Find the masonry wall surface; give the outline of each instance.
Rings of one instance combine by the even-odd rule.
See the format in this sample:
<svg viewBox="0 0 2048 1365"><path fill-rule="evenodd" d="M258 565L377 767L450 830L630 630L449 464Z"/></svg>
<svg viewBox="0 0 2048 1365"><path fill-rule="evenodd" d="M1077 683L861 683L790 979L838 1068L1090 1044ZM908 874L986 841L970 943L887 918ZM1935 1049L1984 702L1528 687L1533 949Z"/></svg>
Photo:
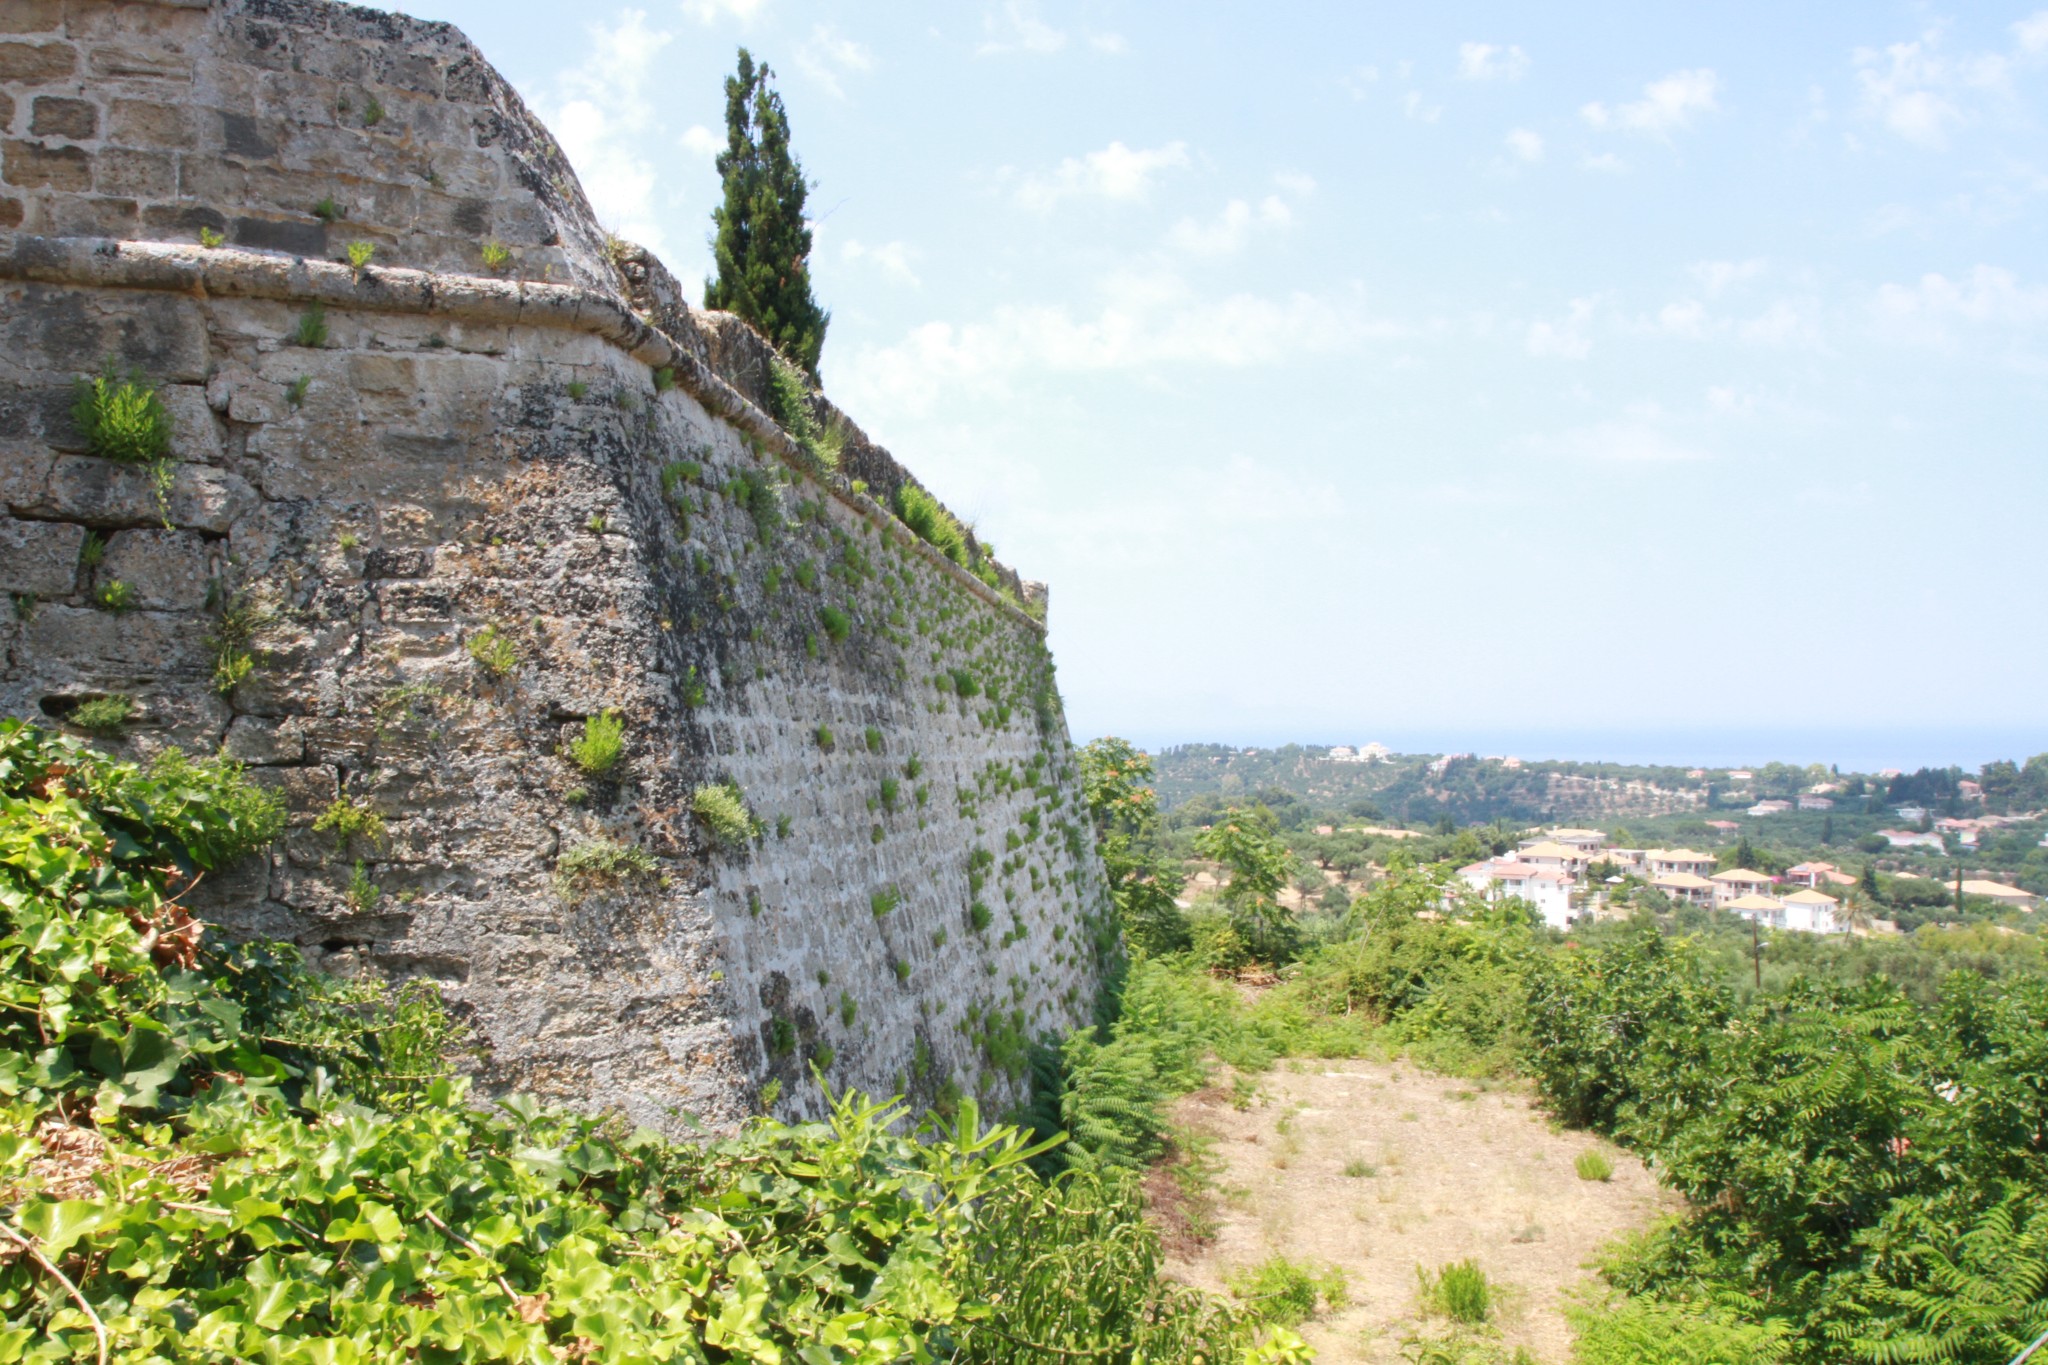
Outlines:
<svg viewBox="0 0 2048 1365"><path fill-rule="evenodd" d="M287 797L292 825L278 848L196 893L227 933L291 939L323 965L434 978L478 1030L484 1080L674 1128L678 1110L724 1124L779 1090L779 1112L815 1113L814 1063L835 1083L936 1098L950 1082L1001 1104L1022 1097L1023 1042L1085 1021L1097 987L1107 906L1040 626L994 589L945 561L841 475L815 468L755 406L766 348L735 322L691 311L657 261L603 239L554 141L452 28L307 0L158 4L23 0L0 25L0 590L0 711L60 724L86 699L127 694L138 706L113 748L226 750ZM111 363L156 385L175 422L173 481L160 500L147 471L90 454L70 415L76 380ZM730 782L743 792L759 833L722 843L692 808L699 787ZM568 756L589 716L623 720L624 759L593 777ZM849 465L886 489L911 477L849 424ZM381 837L314 827L338 803L377 813ZM240 622L255 668L224 690L217 669ZM592 849L644 853L644 866L604 877L589 871ZM375 241L374 264L359 272L331 261L347 240ZM495 279L482 266L482 244L504 242L513 257ZM316 301L325 309L321 345L294 341ZM501 675L476 659L494 639L517 661Z"/></svg>

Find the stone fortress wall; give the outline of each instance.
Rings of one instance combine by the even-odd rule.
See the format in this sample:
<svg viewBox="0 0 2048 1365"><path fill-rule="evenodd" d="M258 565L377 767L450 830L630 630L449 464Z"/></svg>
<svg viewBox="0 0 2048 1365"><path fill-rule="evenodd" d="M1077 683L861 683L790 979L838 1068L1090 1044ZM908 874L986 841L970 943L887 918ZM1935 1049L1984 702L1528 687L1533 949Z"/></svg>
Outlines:
<svg viewBox="0 0 2048 1365"><path fill-rule="evenodd" d="M909 474L818 396L812 411L847 434L839 473L820 468L764 411L768 348L736 319L694 311L661 263L600 231L560 150L508 86L452 27L314 0L10 0L0 23L0 535L0 712L60 724L84 701L123 694L137 703L114 748L225 750L286 796L292 825L277 848L194 892L199 909L230 932L295 940L319 964L436 979L479 1034L484 1081L677 1129L680 1111L723 1125L778 1091L777 1113L818 1113L813 1065L834 1083L935 1099L954 1083L999 1105L1022 1097L1024 1042L1090 1018L1110 921L1042 628L1043 592L1003 570L985 584L913 536L884 505ZM112 364L155 385L175 425L170 482L90 452L71 414L77 381ZM722 842L692 809L699 787L737 785L760 833ZM570 760L588 717L623 721L624 759L595 777ZM353 810L376 822L348 836L320 817ZM361 270L344 261L352 241L376 248Z"/></svg>

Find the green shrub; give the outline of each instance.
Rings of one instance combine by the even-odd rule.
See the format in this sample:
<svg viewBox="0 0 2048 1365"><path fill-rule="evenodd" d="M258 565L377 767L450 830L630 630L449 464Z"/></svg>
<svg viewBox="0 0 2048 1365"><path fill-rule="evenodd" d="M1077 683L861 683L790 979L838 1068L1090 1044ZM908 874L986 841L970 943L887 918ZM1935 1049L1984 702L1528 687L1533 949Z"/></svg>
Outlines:
<svg viewBox="0 0 2048 1365"><path fill-rule="evenodd" d="M979 933L986 930L992 921L992 912L986 904L978 900L971 903L969 910L969 918L971 926L975 932Z"/></svg>
<svg viewBox="0 0 2048 1365"><path fill-rule="evenodd" d="M1576 1173L1581 1180L1595 1182L1607 1182L1612 1178L1613 1167L1604 1155L1596 1151L1588 1151L1577 1155L1574 1164Z"/></svg>
<svg viewBox="0 0 2048 1365"><path fill-rule="evenodd" d="M965 534L957 521L927 492L913 483L905 483L899 488L895 501L895 510L901 521L922 539L931 544L949 559L964 566L967 562L967 544Z"/></svg>
<svg viewBox="0 0 2048 1365"><path fill-rule="evenodd" d="M77 381L71 417L92 453L126 463L152 465L167 459L172 439L172 418L153 387L147 385L137 370L123 380L110 365L101 376Z"/></svg>
<svg viewBox="0 0 2048 1365"><path fill-rule="evenodd" d="M1789 1358L1788 1329L1782 1321L1746 1322L1729 1309L1691 1302L1660 1302L1639 1298L1621 1298L1606 1302L1583 1302L1566 1310L1577 1336L1573 1357L1577 1365L1778 1365Z"/></svg>
<svg viewBox="0 0 2048 1365"><path fill-rule="evenodd" d="M654 875L660 869L657 861L644 849L601 836L564 850L556 859L556 891L566 902L575 903L594 890L615 888L634 878Z"/></svg>
<svg viewBox="0 0 2048 1365"><path fill-rule="evenodd" d="M106 736L118 734L135 710L134 699L127 694L115 693L106 696L91 698L75 707L66 718L69 724L93 734Z"/></svg>
<svg viewBox="0 0 2048 1365"><path fill-rule="evenodd" d="M373 844L381 843L387 834L384 816L367 801L340 795L331 801L312 826L318 832L332 832L343 845L358 838Z"/></svg>
<svg viewBox="0 0 2048 1365"><path fill-rule="evenodd" d="M835 643L842 642L847 639L850 632L851 622L847 612L828 604L819 608L818 617L828 637Z"/></svg>
<svg viewBox="0 0 2048 1365"><path fill-rule="evenodd" d="M330 224L340 220L345 215L335 199L330 195L324 197L314 205L311 211L314 216Z"/></svg>
<svg viewBox="0 0 2048 1365"><path fill-rule="evenodd" d="M369 265L375 253L375 244L368 241L358 240L349 242L346 247L346 257L352 269L359 273Z"/></svg>
<svg viewBox="0 0 2048 1365"><path fill-rule="evenodd" d="M466 649L470 657L491 678L500 679L512 674L519 666L519 656L517 648L510 636L494 622L471 634L466 643Z"/></svg>
<svg viewBox="0 0 2048 1365"><path fill-rule="evenodd" d="M364 861L356 860L345 894L345 898L350 907L356 911L366 913L374 910L382 894L381 889L371 880Z"/></svg>
<svg viewBox="0 0 2048 1365"><path fill-rule="evenodd" d="M835 747L835 737L833 732L828 726L820 724L814 732L814 738L819 748L830 753Z"/></svg>
<svg viewBox="0 0 2048 1365"><path fill-rule="evenodd" d="M877 727L869 726L864 729L864 742L870 753L879 754L883 751L885 739L883 732Z"/></svg>
<svg viewBox="0 0 2048 1365"><path fill-rule="evenodd" d="M880 799L884 810L891 813L895 811L901 785L895 777L884 777L880 785Z"/></svg>
<svg viewBox="0 0 2048 1365"><path fill-rule="evenodd" d="M1377 1168L1373 1163L1360 1159L1354 1159L1347 1162L1343 1169L1343 1174L1350 1178L1368 1178L1377 1175Z"/></svg>
<svg viewBox="0 0 2048 1365"><path fill-rule="evenodd" d="M502 243L495 240L487 240L481 244L480 252L482 261L486 269L494 273L501 272L511 263L511 251Z"/></svg>
<svg viewBox="0 0 2048 1365"><path fill-rule="evenodd" d="M105 538L95 531L87 531L82 539L79 557L79 566L88 572L95 569L104 561L107 545Z"/></svg>
<svg viewBox="0 0 2048 1365"><path fill-rule="evenodd" d="M899 888L890 886L871 893L871 909L875 918L879 919L888 915L901 904L903 897Z"/></svg>
<svg viewBox="0 0 2048 1365"><path fill-rule="evenodd" d="M302 408L313 378L309 375L299 375L286 386L285 394L288 405L294 409Z"/></svg>
<svg viewBox="0 0 2048 1365"><path fill-rule="evenodd" d="M580 771L591 777L600 776L614 770L623 755L624 721L616 711L609 710L585 718L582 735L570 745L570 757Z"/></svg>
<svg viewBox="0 0 2048 1365"><path fill-rule="evenodd" d="M212 683L217 692L225 696L254 671L256 660L250 646L256 634L268 621L268 614L246 594L233 594L224 602L214 627L204 640L213 657Z"/></svg>
<svg viewBox="0 0 2048 1365"><path fill-rule="evenodd" d="M1348 1302L1348 1284L1342 1269L1330 1265L1319 1271L1276 1254L1256 1265L1242 1269L1228 1277L1227 1284L1232 1294L1246 1303L1248 1312L1260 1321L1292 1327L1315 1317L1319 1301L1332 1311L1341 1310Z"/></svg>
<svg viewBox="0 0 2048 1365"><path fill-rule="evenodd" d="M325 346L330 336L323 303L316 300L309 303L297 320L292 338L294 344L304 348L317 349Z"/></svg>
<svg viewBox="0 0 2048 1365"><path fill-rule="evenodd" d="M810 391L801 373L778 356L772 356L767 376L767 401L770 414L798 446L818 471L830 473L837 470L845 435L836 419L823 428L817 423L812 409Z"/></svg>
<svg viewBox="0 0 2048 1365"><path fill-rule="evenodd" d="M111 579L100 585L93 596L96 603L104 609L117 614L130 610L134 604L134 592L131 585L121 579Z"/></svg>
<svg viewBox="0 0 2048 1365"><path fill-rule="evenodd" d="M761 832L761 825L747 808L743 793L736 784L726 782L704 784L695 789L692 799L692 811L720 845L735 848L743 846Z"/></svg>
<svg viewBox="0 0 2048 1365"><path fill-rule="evenodd" d="M1476 1260L1469 1258L1441 1266L1434 1275L1419 1266L1417 1270L1420 1298L1424 1311L1467 1325L1478 1325L1486 1322L1492 1314L1494 1290L1487 1276Z"/></svg>
<svg viewBox="0 0 2048 1365"><path fill-rule="evenodd" d="M201 226L198 233L199 241L202 246L209 249L214 249L223 245L225 241L225 235L218 230L207 226Z"/></svg>

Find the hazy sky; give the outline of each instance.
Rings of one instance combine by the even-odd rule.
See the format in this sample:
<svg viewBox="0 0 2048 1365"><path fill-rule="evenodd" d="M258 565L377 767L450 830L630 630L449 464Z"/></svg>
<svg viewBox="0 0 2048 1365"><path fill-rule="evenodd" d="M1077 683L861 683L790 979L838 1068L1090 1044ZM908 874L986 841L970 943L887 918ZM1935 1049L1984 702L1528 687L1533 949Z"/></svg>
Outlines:
<svg viewBox="0 0 2048 1365"><path fill-rule="evenodd" d="M1523 5L808 4L790 0L694 0L641 7L506 0L412 0L404 9L461 25L556 129L602 217L692 279L705 272L724 76L741 42L775 67L814 193L817 292L834 314L822 364L828 391L1028 576L1052 583L1053 642L1076 735L1341 742L1428 732L1920 730L1971 726L2048 740L2045 385L2048 381L2048 12L2021 5Z"/></svg>

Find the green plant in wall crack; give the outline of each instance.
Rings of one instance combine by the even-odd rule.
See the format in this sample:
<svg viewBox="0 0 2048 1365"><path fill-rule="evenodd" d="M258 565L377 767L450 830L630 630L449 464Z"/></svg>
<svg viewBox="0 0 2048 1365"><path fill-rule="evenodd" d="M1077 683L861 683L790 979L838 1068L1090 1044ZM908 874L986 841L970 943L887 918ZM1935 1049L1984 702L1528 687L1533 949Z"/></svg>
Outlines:
<svg viewBox="0 0 2048 1365"><path fill-rule="evenodd" d="M131 585L121 579L112 579L100 585L94 595L94 601L105 610L118 614L131 609L134 605L134 593Z"/></svg>
<svg viewBox="0 0 2048 1365"><path fill-rule="evenodd" d="M736 784L729 782L700 784L693 793L691 809L719 846L730 848L743 847L764 831L764 826L748 809L744 794Z"/></svg>
<svg viewBox="0 0 2048 1365"><path fill-rule="evenodd" d="M382 895L381 888L372 881L363 860L356 860L344 897L352 909L366 913L375 909Z"/></svg>
<svg viewBox="0 0 2048 1365"><path fill-rule="evenodd" d="M358 838L373 845L382 843L386 834L386 824L383 816L368 801L343 795L335 798L315 821L313 827L317 832L332 832L344 847Z"/></svg>
<svg viewBox="0 0 2048 1365"><path fill-rule="evenodd" d="M870 898L872 915L878 919L884 918L891 913L901 904L903 897L899 888L891 886L872 892Z"/></svg>
<svg viewBox="0 0 2048 1365"><path fill-rule="evenodd" d="M171 525L168 500L176 472L171 447L173 433L172 420L156 389L145 382L138 370L122 377L110 362L100 376L76 381L71 416L92 454L144 468L150 475L160 516L167 528Z"/></svg>
<svg viewBox="0 0 2048 1365"><path fill-rule="evenodd" d="M600 836L564 850L557 858L555 884L557 894L566 902L573 905L595 891L615 889L637 878L650 877L658 871L658 864L652 855L638 846L624 844L607 837Z"/></svg>
<svg viewBox="0 0 2048 1365"><path fill-rule="evenodd" d="M569 751L571 759L582 772L593 778L611 772L618 764L623 754L624 721L616 711L607 711L585 718L582 736L570 744Z"/></svg>
<svg viewBox="0 0 2048 1365"><path fill-rule="evenodd" d="M315 300L299 315L292 338L293 343L303 348L318 349L326 345L329 335L324 306L320 301Z"/></svg>
<svg viewBox="0 0 2048 1365"><path fill-rule="evenodd" d="M121 692L105 696L92 698L79 704L65 718L68 724L92 734L109 737L118 735L135 710L135 703L132 697Z"/></svg>
<svg viewBox="0 0 2048 1365"><path fill-rule="evenodd" d="M376 249L374 243L364 240L356 240L348 243L346 247L346 257L352 270L360 275L370 264Z"/></svg>
<svg viewBox="0 0 2048 1365"><path fill-rule="evenodd" d="M819 608L818 617L829 638L836 643L842 642L849 637L851 623L850 618L846 612L834 606L827 605Z"/></svg>
<svg viewBox="0 0 2048 1365"><path fill-rule="evenodd" d="M226 599L213 629L204 639L213 657L214 665L212 682L216 691L225 696L251 674L256 666L256 658L250 646L258 630L268 622L269 616L248 594L233 594Z"/></svg>
<svg viewBox="0 0 2048 1365"><path fill-rule="evenodd" d="M498 680L515 672L519 664L518 651L512 639L495 623L490 623L470 636L466 643L466 650L470 656L488 676Z"/></svg>

